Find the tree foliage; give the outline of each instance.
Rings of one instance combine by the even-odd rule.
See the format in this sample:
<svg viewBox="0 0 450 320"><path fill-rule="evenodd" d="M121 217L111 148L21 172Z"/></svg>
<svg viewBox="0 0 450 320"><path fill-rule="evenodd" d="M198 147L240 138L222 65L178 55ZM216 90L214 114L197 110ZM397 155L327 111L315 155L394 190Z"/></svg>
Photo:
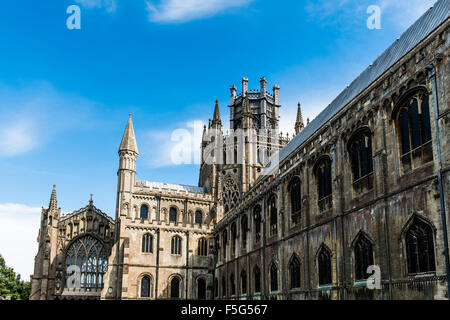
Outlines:
<svg viewBox="0 0 450 320"><path fill-rule="evenodd" d="M12 268L7 267L4 259L0 253L0 298L9 298L12 300L28 300L30 294L31 286L30 282L25 282L21 280L20 275L16 275Z"/></svg>

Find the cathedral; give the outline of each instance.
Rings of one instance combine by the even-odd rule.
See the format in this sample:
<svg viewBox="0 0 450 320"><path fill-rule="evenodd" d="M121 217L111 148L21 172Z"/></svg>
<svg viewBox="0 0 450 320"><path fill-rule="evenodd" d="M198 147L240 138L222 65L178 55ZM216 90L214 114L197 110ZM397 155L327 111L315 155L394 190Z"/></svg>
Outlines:
<svg viewBox="0 0 450 320"><path fill-rule="evenodd" d="M62 214L57 202L56 187L52 191L48 207L42 210L30 299L39 300L65 299L214 299L263 300L432 299L448 299L450 278L448 238L450 203L450 8L448 0L440 0L421 17L330 103L316 118L305 124L298 103L296 119L291 119L295 134L292 138L279 133L279 85L267 89L267 81L263 76L258 90L249 90L247 77L242 79L241 93L234 84L230 89L230 122L228 131L224 133L219 104L216 100L212 118L203 131L198 186L183 185L141 180L136 171L139 151L130 115L118 151L116 210L114 219L97 208L91 198L86 206L72 213Z"/></svg>

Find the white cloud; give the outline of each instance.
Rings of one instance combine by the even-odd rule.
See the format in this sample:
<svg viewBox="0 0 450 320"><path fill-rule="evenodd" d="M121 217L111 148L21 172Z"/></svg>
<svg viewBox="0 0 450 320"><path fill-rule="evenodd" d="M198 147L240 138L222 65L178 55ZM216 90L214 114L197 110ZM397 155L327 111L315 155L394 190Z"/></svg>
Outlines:
<svg viewBox="0 0 450 320"><path fill-rule="evenodd" d="M431 7L437 0L338 0L334 1L328 0L308 0L306 7L307 12L309 13L310 17L323 23L354 23L358 21L365 21L369 16L365 10L371 5L378 5L381 9L381 23L382 29L385 22L390 23L399 28L404 29L409 26Z"/></svg>
<svg viewBox="0 0 450 320"><path fill-rule="evenodd" d="M112 13L116 11L116 0L75 0L75 2L88 9L99 8L104 8L107 12Z"/></svg>
<svg viewBox="0 0 450 320"><path fill-rule="evenodd" d="M4 258L8 266L14 268L15 272L20 274L23 280L29 281L29 276L33 273L34 267L34 258L37 252L38 247L37 238L39 230L41 208L15 203L4 203L0 205L0 253Z"/></svg>
<svg viewBox="0 0 450 320"><path fill-rule="evenodd" d="M185 22L201 18L207 18L218 14L233 8L241 7L249 3L254 0L162 0L157 4L153 1L146 1L147 9L149 16L149 20L153 22L172 23L178 23Z"/></svg>
<svg viewBox="0 0 450 320"><path fill-rule="evenodd" d="M27 152L31 150L37 146L37 141L34 139L33 134L34 129L32 124L23 121L15 124L8 123L4 128L0 129L0 138L1 136L0 145L0 153L6 156L14 156L22 154Z"/></svg>

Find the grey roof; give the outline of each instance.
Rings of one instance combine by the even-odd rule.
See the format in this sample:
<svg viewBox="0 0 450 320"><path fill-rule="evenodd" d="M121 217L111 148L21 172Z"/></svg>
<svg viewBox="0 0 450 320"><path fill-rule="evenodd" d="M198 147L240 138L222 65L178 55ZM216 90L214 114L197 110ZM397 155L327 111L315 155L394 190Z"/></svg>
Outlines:
<svg viewBox="0 0 450 320"><path fill-rule="evenodd" d="M187 185L175 184L160 182L145 181L139 180L135 182L137 186L153 188L158 189L161 191L163 188L166 189L179 192L180 191L184 192L201 193L205 193L205 189L202 187Z"/></svg>
<svg viewBox="0 0 450 320"><path fill-rule="evenodd" d="M359 94L384 73L394 64L405 55L425 38L440 25L448 19L450 14L450 0L439 0L411 26L386 50L366 69L343 91L313 120L297 135L284 147L279 151L279 161L282 161L313 134L325 124L338 112L343 108ZM268 174L272 168L267 167L262 174Z"/></svg>

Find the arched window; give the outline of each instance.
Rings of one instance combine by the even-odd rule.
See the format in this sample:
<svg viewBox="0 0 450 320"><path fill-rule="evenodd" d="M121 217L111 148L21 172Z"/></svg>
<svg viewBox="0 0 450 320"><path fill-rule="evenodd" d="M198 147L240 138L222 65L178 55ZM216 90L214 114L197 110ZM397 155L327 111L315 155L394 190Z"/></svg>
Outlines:
<svg viewBox="0 0 450 320"><path fill-rule="evenodd" d="M181 255L181 238L178 236L173 236L171 242L171 254Z"/></svg>
<svg viewBox="0 0 450 320"><path fill-rule="evenodd" d="M277 233L277 200L275 195L273 195L269 198L268 203L269 215L270 231L270 235L276 235Z"/></svg>
<svg viewBox="0 0 450 320"><path fill-rule="evenodd" d="M331 196L332 192L331 173L331 162L329 157L324 157L315 165L315 173L316 181L318 189L318 204L320 211L327 210L331 208Z"/></svg>
<svg viewBox="0 0 450 320"><path fill-rule="evenodd" d="M226 256L227 242L227 230L224 230L222 234L222 254L223 260L226 260Z"/></svg>
<svg viewBox="0 0 450 320"><path fill-rule="evenodd" d="M373 172L373 167L372 146L371 135L370 131L366 130L359 133L350 140L349 147L352 167L353 179L355 181L368 175Z"/></svg>
<svg viewBox="0 0 450 320"><path fill-rule="evenodd" d="M292 226L298 225L300 221L301 211L301 199L300 180L298 177L294 177L291 181L288 188L289 190L291 209L291 222Z"/></svg>
<svg viewBox="0 0 450 320"><path fill-rule="evenodd" d="M329 250L329 249L324 246L322 246L318 254L318 265L319 281L319 285L328 285L332 283L331 268L331 254Z"/></svg>
<svg viewBox="0 0 450 320"><path fill-rule="evenodd" d="M248 225L248 220L246 215L244 215L241 219L241 223L242 241L242 248L246 249L247 245L247 241Z"/></svg>
<svg viewBox="0 0 450 320"><path fill-rule="evenodd" d="M355 242L354 246L355 266L355 280L363 280L368 278L367 269L370 265L373 265L373 248L372 244L368 238L364 234L360 234Z"/></svg>
<svg viewBox="0 0 450 320"><path fill-rule="evenodd" d="M261 207L260 205L256 205L253 211L254 226L255 234L255 243L259 243L261 239Z"/></svg>
<svg viewBox="0 0 450 320"><path fill-rule="evenodd" d="M413 222L406 233L406 247L407 251L408 273L411 274L435 271L436 269L435 265L434 244L433 230L429 225L415 217Z"/></svg>
<svg viewBox="0 0 450 320"><path fill-rule="evenodd" d="M230 285L231 293L230 291L231 296L235 295L236 291L235 293L235 280L234 273L231 273L230 278Z"/></svg>
<svg viewBox="0 0 450 320"><path fill-rule="evenodd" d="M256 293L260 293L261 291L261 276L259 267L256 265L255 265L253 273L254 277L254 292Z"/></svg>
<svg viewBox="0 0 450 320"><path fill-rule="evenodd" d="M278 272L275 263L272 263L271 267L270 268L270 291L273 292L278 291Z"/></svg>
<svg viewBox="0 0 450 320"><path fill-rule="evenodd" d="M170 296L173 300L174 299L180 298L180 279L177 277L173 277L170 283Z"/></svg>
<svg viewBox="0 0 450 320"><path fill-rule="evenodd" d="M172 222L177 223L177 209L175 207L171 207L169 211L169 222Z"/></svg>
<svg viewBox="0 0 450 320"><path fill-rule="evenodd" d="M236 224L234 221L231 225L231 256L234 256L236 251L236 243L237 233Z"/></svg>
<svg viewBox="0 0 450 320"><path fill-rule="evenodd" d="M144 234L142 237L142 252L145 253L153 253L153 236L150 234Z"/></svg>
<svg viewBox="0 0 450 320"><path fill-rule="evenodd" d="M241 282L241 293L242 295L247 294L247 276L245 270L242 270L241 273L240 280L241 278L240 284Z"/></svg>
<svg viewBox="0 0 450 320"><path fill-rule="evenodd" d="M203 278L199 278L197 281L197 297L199 300L203 300L206 299L206 280Z"/></svg>
<svg viewBox="0 0 450 320"><path fill-rule="evenodd" d="M199 224L197 225L201 226L203 222L203 216L201 211L199 210L198 209L195 213L195 224Z"/></svg>
<svg viewBox="0 0 450 320"><path fill-rule="evenodd" d="M141 206L140 211L140 219L145 220L143 219L148 219L148 214L149 210L148 206L144 204L144 205Z"/></svg>
<svg viewBox="0 0 450 320"><path fill-rule="evenodd" d="M222 276L221 284L222 286L222 298L225 298L226 296L226 281L224 276Z"/></svg>
<svg viewBox="0 0 450 320"><path fill-rule="evenodd" d="M429 105L429 96L424 91L420 89L412 89L415 91L400 99L396 107L396 122L399 129L399 138L401 145L401 161L406 171L413 169L423 164L432 160L431 133Z"/></svg>
<svg viewBox="0 0 450 320"><path fill-rule="evenodd" d="M144 276L141 280L141 295L139 295L143 298L149 298L151 294L151 281L150 277L146 276Z"/></svg>
<svg viewBox="0 0 450 320"><path fill-rule="evenodd" d="M229 210L233 209L240 199L240 192L238 186L234 180L231 176L228 176L224 181L224 182L222 190L222 195L225 212L226 214Z"/></svg>
<svg viewBox="0 0 450 320"><path fill-rule="evenodd" d="M293 255L289 263L290 289L291 287L291 289L300 287L300 262L296 255Z"/></svg>
<svg viewBox="0 0 450 320"><path fill-rule="evenodd" d="M73 287L73 284L68 284L67 281L69 276L73 275L73 266L78 266L80 273L80 284L81 288L103 288L104 279L104 275L108 267L108 255L102 243L94 237L88 235L77 239L68 248L66 255L66 287L69 286Z"/></svg>
<svg viewBox="0 0 450 320"><path fill-rule="evenodd" d="M197 254L200 256L207 256L208 254L208 243L207 239L202 237L198 241L198 247Z"/></svg>

